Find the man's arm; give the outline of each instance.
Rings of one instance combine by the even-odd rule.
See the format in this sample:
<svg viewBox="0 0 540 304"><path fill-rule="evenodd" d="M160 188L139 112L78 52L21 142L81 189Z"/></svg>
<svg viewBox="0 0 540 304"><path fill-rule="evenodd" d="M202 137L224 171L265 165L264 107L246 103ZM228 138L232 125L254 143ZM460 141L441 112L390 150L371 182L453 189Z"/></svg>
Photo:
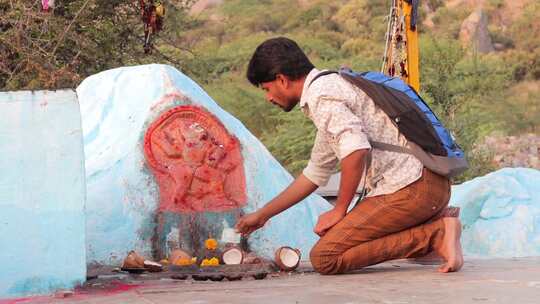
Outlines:
<svg viewBox="0 0 540 304"><path fill-rule="evenodd" d="M322 214L319 218L314 230L315 233L321 236L325 234L329 229L343 219L354 196L363 174L364 170L365 162L369 149L361 149L353 152L346 156L341 162L341 178L338 196L333 209Z"/></svg>
<svg viewBox="0 0 540 304"><path fill-rule="evenodd" d="M319 184L325 184L335 167L338 161L332 150L328 148L330 144L326 140L323 134L317 132L310 160L307 167L304 170L302 174L281 193L262 208L253 213L246 215L239 220L236 226L238 232L248 234L262 227L269 218L291 207L306 197L311 193L317 189Z"/></svg>
<svg viewBox="0 0 540 304"><path fill-rule="evenodd" d="M364 171L365 161L370 149L361 149L350 154L342 160L341 165L342 168L341 173L340 185L337 199L335 203L335 208L346 212L357 190Z"/></svg>
<svg viewBox="0 0 540 304"><path fill-rule="evenodd" d="M329 144L326 150L331 149L338 159L340 160L342 169L340 187L337 200L334 209L320 215L317 223L314 229L315 233L321 236L325 234L329 229L343 219L352 200L364 171L365 159L371 148L364 126L364 122L351 109L348 104L350 100L346 99L337 92L333 92L336 94L328 95L321 95L312 106L312 119L317 128Z"/></svg>
<svg viewBox="0 0 540 304"><path fill-rule="evenodd" d="M310 194L316 190L318 186L312 182L301 173L289 186L276 197L269 202L262 208L253 213L244 216L239 219L235 227L238 232L246 235L260 228L272 217L293 206L305 198Z"/></svg>

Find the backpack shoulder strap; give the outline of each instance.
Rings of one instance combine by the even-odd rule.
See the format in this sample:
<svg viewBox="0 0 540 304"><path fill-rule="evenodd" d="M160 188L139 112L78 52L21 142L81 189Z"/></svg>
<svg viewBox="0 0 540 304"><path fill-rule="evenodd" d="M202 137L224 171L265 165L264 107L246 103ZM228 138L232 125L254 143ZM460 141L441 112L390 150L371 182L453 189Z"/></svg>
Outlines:
<svg viewBox="0 0 540 304"><path fill-rule="evenodd" d="M371 146L376 149L399 153L410 154L414 155L414 152L409 149L409 148L391 144L375 141L370 141Z"/></svg>
<svg viewBox="0 0 540 304"><path fill-rule="evenodd" d="M312 83L319 78L326 75L333 74L340 74L337 71L329 70L325 71L323 71L318 74L312 79L308 85L308 87L311 86Z"/></svg>

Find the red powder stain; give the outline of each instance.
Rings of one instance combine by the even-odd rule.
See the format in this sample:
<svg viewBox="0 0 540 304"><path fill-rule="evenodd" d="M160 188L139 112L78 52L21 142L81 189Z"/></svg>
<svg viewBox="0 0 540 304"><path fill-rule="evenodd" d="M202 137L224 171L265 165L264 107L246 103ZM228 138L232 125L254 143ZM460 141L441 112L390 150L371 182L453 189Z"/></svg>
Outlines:
<svg viewBox="0 0 540 304"><path fill-rule="evenodd" d="M209 211L220 212L237 208L244 206L247 200L243 162L240 145L238 139L229 134L221 122L213 115L200 107L186 105L173 108L165 112L149 126L144 139L144 151L146 159L152 172L156 178L160 191L160 211L176 212Z"/></svg>
<svg viewBox="0 0 540 304"><path fill-rule="evenodd" d="M88 287L82 287L76 288L74 294L66 298L66 300L77 301L87 299L91 297L96 297L109 296L114 295L132 290L143 286L139 284L126 284L118 281L114 281L106 284L108 285L102 289L97 290L95 289L91 289ZM20 298L5 300L0 300L0 304L10 304L33 303L50 303L52 298L61 299L50 295L46 296L37 296Z"/></svg>

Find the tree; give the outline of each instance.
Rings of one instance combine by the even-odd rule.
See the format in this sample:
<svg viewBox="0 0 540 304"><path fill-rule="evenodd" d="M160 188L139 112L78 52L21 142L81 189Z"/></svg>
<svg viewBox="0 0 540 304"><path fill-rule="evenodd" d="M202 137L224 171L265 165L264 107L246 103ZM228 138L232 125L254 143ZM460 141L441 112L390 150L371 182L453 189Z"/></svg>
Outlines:
<svg viewBox="0 0 540 304"><path fill-rule="evenodd" d="M145 56L142 49L143 41L143 28L138 1L122 0L88 0L56 1L56 6L47 12L42 11L40 1L30 0L0 0L0 13L2 17L0 24L0 90L37 89L53 89L74 87L86 76L114 67L155 61L176 62L158 50L159 46L174 40L172 33L176 33L175 28L166 23L162 36L151 55ZM186 16L180 13L186 8L181 5L168 5L167 10L174 16Z"/></svg>

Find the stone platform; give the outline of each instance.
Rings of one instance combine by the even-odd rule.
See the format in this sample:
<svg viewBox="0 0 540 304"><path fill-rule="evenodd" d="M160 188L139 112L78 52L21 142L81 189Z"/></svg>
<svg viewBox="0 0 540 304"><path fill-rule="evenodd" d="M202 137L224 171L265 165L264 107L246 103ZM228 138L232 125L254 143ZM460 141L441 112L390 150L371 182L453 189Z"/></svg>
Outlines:
<svg viewBox="0 0 540 304"><path fill-rule="evenodd" d="M54 297L46 297L24 300L16 303L98 303L102 304L125 303L135 304L162 303L255 303L259 304L270 303L425 303L539 303L540 295L540 257L533 258L497 259L467 259L464 268L458 273L444 274L438 273L435 265L422 265L401 261L390 262L367 268L352 274L332 276L324 276L311 272L308 265L304 265L295 273L271 273L264 281L247 278L240 281L202 282L153 277L150 273L147 277L123 274L89 281L85 287L66 298L61 293Z"/></svg>

